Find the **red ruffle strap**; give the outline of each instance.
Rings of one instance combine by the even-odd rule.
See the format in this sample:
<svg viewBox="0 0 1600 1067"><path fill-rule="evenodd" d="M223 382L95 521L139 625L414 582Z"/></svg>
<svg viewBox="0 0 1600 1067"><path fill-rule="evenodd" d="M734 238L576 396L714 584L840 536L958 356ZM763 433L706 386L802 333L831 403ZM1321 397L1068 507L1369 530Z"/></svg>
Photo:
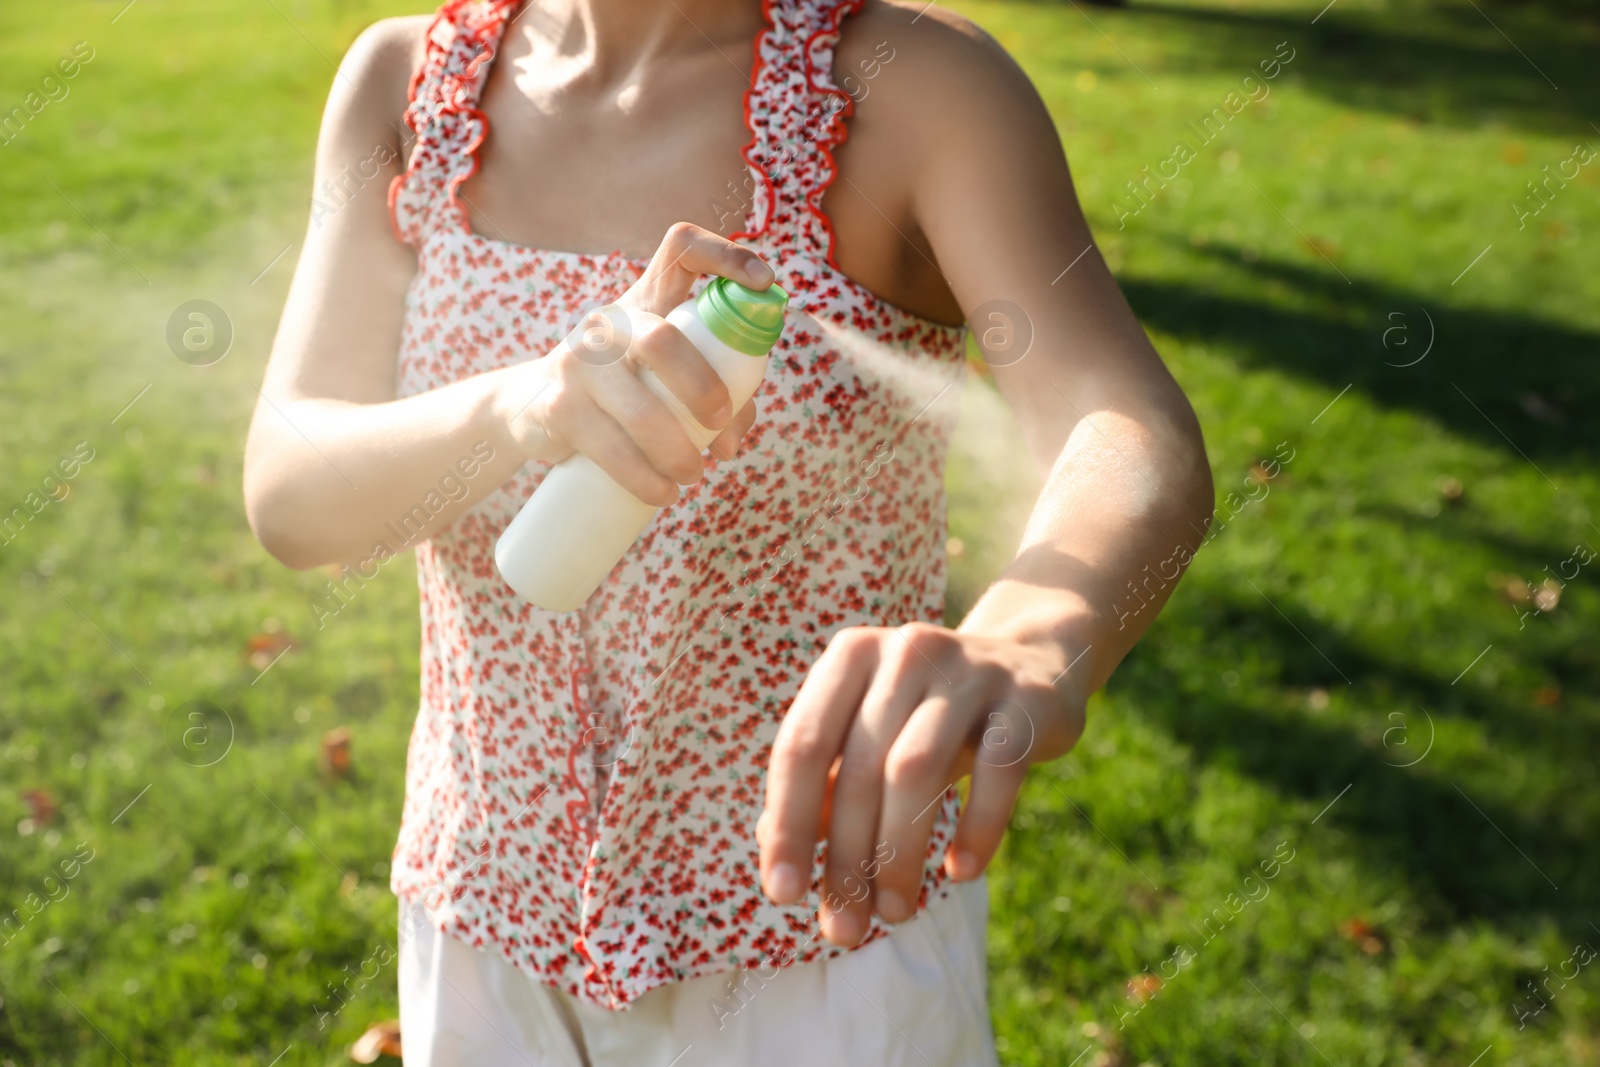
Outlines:
<svg viewBox="0 0 1600 1067"><path fill-rule="evenodd" d="M489 132L486 117L477 106L488 70L510 16L522 0L451 0L440 7L427 32L424 58L410 85L405 121L419 137L404 173L391 182L389 197L391 220L398 239L418 246L432 233L445 227L469 228L466 205L459 198L458 189L477 169L476 152Z"/></svg>
<svg viewBox="0 0 1600 1067"><path fill-rule="evenodd" d="M854 100L832 81L833 55L844 17L861 9L865 0L764 0L763 10L769 23L755 41L755 63L744 112L752 137L744 152L758 186L748 231L737 236L769 236L778 245L795 244L832 262L832 229L821 202L836 173L831 149L847 139L846 119L854 112Z"/></svg>

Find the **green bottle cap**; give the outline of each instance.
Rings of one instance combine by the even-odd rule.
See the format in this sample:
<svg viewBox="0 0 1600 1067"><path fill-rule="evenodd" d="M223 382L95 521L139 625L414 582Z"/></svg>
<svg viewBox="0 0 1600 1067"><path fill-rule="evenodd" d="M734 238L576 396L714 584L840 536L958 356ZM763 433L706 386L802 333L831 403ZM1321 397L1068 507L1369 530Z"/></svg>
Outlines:
<svg viewBox="0 0 1600 1067"><path fill-rule="evenodd" d="M788 294L776 283L763 290L753 290L727 278L714 276L696 300L696 312L714 336L735 350L751 356L765 356L777 342L783 329Z"/></svg>

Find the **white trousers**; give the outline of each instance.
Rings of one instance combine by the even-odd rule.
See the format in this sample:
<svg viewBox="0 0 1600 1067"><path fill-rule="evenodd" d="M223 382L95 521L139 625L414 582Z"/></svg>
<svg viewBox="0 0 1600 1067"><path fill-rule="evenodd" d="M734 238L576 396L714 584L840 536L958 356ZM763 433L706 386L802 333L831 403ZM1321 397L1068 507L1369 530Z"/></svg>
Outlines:
<svg viewBox="0 0 1600 1067"><path fill-rule="evenodd" d="M998 1067L985 998L987 885L981 880L953 886L950 894L883 938L835 958L779 968L711 975L652 989L625 1011L604 1010L536 982L495 954L473 948L435 930L418 905L402 903L402 928L417 931L401 943L398 968L402 1043L408 1067L814 1067Z"/></svg>

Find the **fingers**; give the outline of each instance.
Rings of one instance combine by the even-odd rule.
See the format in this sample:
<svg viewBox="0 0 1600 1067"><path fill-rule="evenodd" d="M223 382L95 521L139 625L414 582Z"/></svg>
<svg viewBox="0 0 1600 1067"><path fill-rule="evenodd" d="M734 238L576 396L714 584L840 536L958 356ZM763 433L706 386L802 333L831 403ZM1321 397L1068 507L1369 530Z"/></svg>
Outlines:
<svg viewBox="0 0 1600 1067"><path fill-rule="evenodd" d="M746 403L734 417L731 423L718 434L709 447L712 458L718 460L730 460L736 456L744 438L753 426L758 416L757 404L753 400Z"/></svg>
<svg viewBox="0 0 1600 1067"><path fill-rule="evenodd" d="M849 730L832 795L821 921L824 936L837 944L854 945L866 934L873 909L873 879L880 873L873 859L880 842L880 812L885 792L892 787L885 774L892 747L899 747L897 740L924 692L919 678L908 679L900 670L881 667L874 677Z"/></svg>
<svg viewBox="0 0 1600 1067"><path fill-rule="evenodd" d="M849 629L837 632L807 678L781 724L770 758L761 840L762 885L769 898L780 905L800 902L808 890L830 771L875 668L877 656L875 643L864 629ZM831 812L835 824L840 814L836 803Z"/></svg>
<svg viewBox="0 0 1600 1067"><path fill-rule="evenodd" d="M692 224L680 222L670 228L633 292L643 309L662 315L689 297L692 285L700 274L712 274L727 277L755 289L764 289L774 281L775 275L769 266L752 252L719 235Z"/></svg>
<svg viewBox="0 0 1600 1067"><path fill-rule="evenodd" d="M1027 773L1027 760L1011 760L1009 755L997 755L991 745L980 744L972 769L972 776L966 804L961 813L955 836L945 858L945 867L948 874L958 881L972 880L982 873L996 853L1006 830Z"/></svg>
<svg viewBox="0 0 1600 1067"><path fill-rule="evenodd" d="M623 364L600 368L590 368L583 372L585 386L599 408L627 433L654 469L677 485L692 485L704 475L700 453L666 402ZM675 488L671 499L676 499Z"/></svg>
<svg viewBox="0 0 1600 1067"><path fill-rule="evenodd" d="M728 389L706 359L676 326L662 319L654 319L637 327L628 352L629 359L657 378L674 400L680 411L714 433L726 427L733 415ZM707 434L706 439L696 442L698 448L707 447L713 435Z"/></svg>
<svg viewBox="0 0 1600 1067"><path fill-rule="evenodd" d="M679 489L671 476L661 473L630 433L610 415L599 407L588 393L580 389L565 389L554 393L546 424L557 430L559 441L572 450L583 454L596 463L624 489L645 503L663 507L675 503Z"/></svg>
<svg viewBox="0 0 1600 1067"><path fill-rule="evenodd" d="M928 843L948 788L959 778L957 766L972 723L971 692L953 696L937 687L913 712L887 755L884 767L885 789L876 833L889 856L877 872L874 893L874 911L887 922L900 922L913 917L919 897Z"/></svg>

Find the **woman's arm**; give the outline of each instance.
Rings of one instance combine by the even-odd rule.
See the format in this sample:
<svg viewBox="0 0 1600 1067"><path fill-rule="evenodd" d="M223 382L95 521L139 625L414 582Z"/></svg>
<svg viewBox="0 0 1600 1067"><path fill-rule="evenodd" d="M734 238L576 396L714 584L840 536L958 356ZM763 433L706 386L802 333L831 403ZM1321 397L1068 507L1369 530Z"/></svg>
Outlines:
<svg viewBox="0 0 1600 1067"><path fill-rule="evenodd" d="M639 282L618 302L627 308L626 356L577 352L581 329L543 358L478 375L426 393L396 400L396 372L406 291L416 270L415 255L393 234L387 206L387 186L404 168L401 118L429 19L401 18L378 23L354 43L331 90L317 152L313 216L276 338L247 443L244 480L247 514L262 544L285 564L300 567L365 559L380 545L393 555L408 546L389 544L383 524L409 514L447 478L465 489L410 537L424 539L496 489L531 459L556 462L577 451L587 454L641 500L666 505L704 473L704 461L671 412L636 376L640 366L654 370L704 426L724 429L712 449L730 455L755 418L753 405L733 414L722 381L686 339L660 317L685 298L698 273L724 274L760 289L772 281L771 269L746 250L693 226L673 227Z"/></svg>
<svg viewBox="0 0 1600 1067"><path fill-rule="evenodd" d="M1084 702L1109 676L1152 620L1210 520L1212 487L1199 426L1186 399L1147 339L1091 240L1051 118L1025 76L992 40L963 22L932 10L915 21L908 12L895 28L896 66L872 84L879 116L901 112L896 128L916 130L907 169L915 175L912 210L945 279L976 331L1010 328L1033 337L1026 356L994 360L993 378L1015 412L1036 461L1049 472L1014 560L955 631L926 625L845 630L831 641L786 717L773 751L761 830L763 885L781 903L800 900L815 841L828 837L822 928L831 941L859 941L872 911L891 922L913 915L925 849L941 791L970 771L969 799L946 865L955 878L976 878L997 850L1028 765L1064 755L1082 733ZM1116 609L1147 568L1162 568L1163 579L1139 588L1152 609L1128 616Z"/></svg>

